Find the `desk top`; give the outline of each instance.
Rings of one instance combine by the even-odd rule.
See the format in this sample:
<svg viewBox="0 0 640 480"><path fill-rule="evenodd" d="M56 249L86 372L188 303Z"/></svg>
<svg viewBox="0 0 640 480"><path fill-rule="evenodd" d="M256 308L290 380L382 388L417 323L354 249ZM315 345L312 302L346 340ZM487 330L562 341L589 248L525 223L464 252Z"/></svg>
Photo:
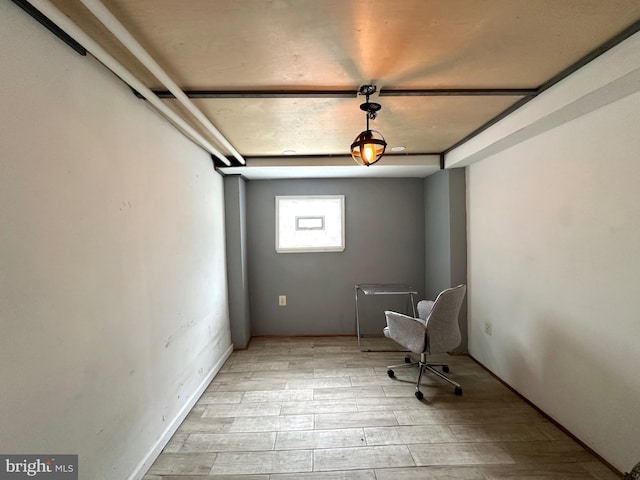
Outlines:
<svg viewBox="0 0 640 480"><path fill-rule="evenodd" d="M356 290L362 291L364 295L382 295L405 294L417 294L418 292L410 286L405 284L359 284L355 286Z"/></svg>

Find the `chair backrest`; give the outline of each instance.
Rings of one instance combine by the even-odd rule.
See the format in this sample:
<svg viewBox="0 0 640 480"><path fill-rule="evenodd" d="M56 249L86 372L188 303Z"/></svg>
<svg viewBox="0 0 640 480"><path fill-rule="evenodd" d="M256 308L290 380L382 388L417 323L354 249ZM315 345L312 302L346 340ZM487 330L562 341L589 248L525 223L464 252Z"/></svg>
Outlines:
<svg viewBox="0 0 640 480"><path fill-rule="evenodd" d="M422 300L418 302L417 306L418 314L418 318L423 319L421 320L426 320L434 304L434 301L426 300Z"/></svg>
<svg viewBox="0 0 640 480"><path fill-rule="evenodd" d="M459 286L447 289L441 292L436 299L430 312L427 318L427 343L425 351L432 354L437 353L445 353L457 347L461 341L461 336L458 318L466 291L466 285L459 285Z"/></svg>

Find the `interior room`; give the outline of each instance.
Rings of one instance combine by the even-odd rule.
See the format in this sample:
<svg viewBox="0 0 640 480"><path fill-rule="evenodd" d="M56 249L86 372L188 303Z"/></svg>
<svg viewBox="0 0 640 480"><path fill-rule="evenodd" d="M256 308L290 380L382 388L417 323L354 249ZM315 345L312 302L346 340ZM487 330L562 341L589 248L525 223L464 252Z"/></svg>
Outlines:
<svg viewBox="0 0 640 480"><path fill-rule="evenodd" d="M640 3L635 0L515 1L347 0L15 0L0 2L0 419L0 455L78 455L79 478L96 480L291 479L353 478L370 480L427 478L498 479L620 478L640 461L640 324L635 303L640 277L640 136ZM465 390L462 396L437 378L425 380L424 399L415 399L410 370L389 379L386 365L402 362L403 352L359 348L360 332L376 344L385 325L384 309L408 312L405 298L380 296L362 301L356 323L356 284L404 284L415 290L414 303L464 283L467 292L458 317L461 340L444 358ZM280 251L278 198L342 197L342 243L338 250ZM224 415L248 404L257 419L278 404L280 422L296 418L303 423L282 431ZM259 453L212 447L221 432L244 435ZM516 436L515 413L531 422L538 436ZM529 454L541 437L569 450ZM383 136L371 158L364 140L368 131ZM454 407L460 416L450 424L428 424ZM229 470L232 457L263 469ZM184 430L193 419L220 431ZM314 229L319 216L300 217Z"/></svg>

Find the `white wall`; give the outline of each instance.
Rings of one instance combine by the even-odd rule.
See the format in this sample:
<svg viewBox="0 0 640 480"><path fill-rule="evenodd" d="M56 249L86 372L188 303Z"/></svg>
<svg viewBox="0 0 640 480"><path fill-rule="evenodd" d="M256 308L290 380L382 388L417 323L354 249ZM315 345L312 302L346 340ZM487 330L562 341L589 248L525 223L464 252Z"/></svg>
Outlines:
<svg viewBox="0 0 640 480"><path fill-rule="evenodd" d="M162 443L230 353L225 257L222 179L213 170L210 156L187 140L94 59L77 55L10 2L1 2L0 13L0 453L78 453L82 478L114 480L141 476Z"/></svg>
<svg viewBox="0 0 640 480"><path fill-rule="evenodd" d="M469 345L471 354L618 469L627 472L640 458L640 349L639 292L640 280L640 139L640 93L634 93L469 166L467 174L469 307ZM484 334L484 322L492 322L492 337ZM581 81L580 72L568 81Z"/></svg>

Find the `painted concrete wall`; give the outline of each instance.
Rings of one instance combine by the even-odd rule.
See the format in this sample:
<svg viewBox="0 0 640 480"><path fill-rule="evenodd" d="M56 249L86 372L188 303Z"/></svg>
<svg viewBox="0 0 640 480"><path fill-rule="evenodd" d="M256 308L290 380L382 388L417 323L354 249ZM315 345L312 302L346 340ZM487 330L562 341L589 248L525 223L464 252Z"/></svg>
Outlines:
<svg viewBox="0 0 640 480"><path fill-rule="evenodd" d="M467 283L466 230L466 189L464 169L452 169L441 171L424 179L425 225L425 290L427 298L435 299L442 290L454 286ZM465 298L459 317L462 340L456 351L467 351L467 311Z"/></svg>
<svg viewBox="0 0 640 480"><path fill-rule="evenodd" d="M425 178L424 183L425 220L425 290L427 298L434 299L440 291L451 286L451 266L450 262L451 252L451 234L450 227L449 184L450 170L444 170Z"/></svg>
<svg viewBox="0 0 640 480"><path fill-rule="evenodd" d="M156 453L231 350L227 302L222 179L213 171L210 157L186 139L132 94L129 88L90 57L80 57L10 2L0 3L0 359L0 451L4 453L78 453L82 478L101 480L140 478Z"/></svg>
<svg viewBox="0 0 640 480"><path fill-rule="evenodd" d="M224 177L225 215L227 263L227 274L229 290L229 311L232 343L236 349L246 348L251 338L248 281L247 236L246 207L246 182L240 175Z"/></svg>
<svg viewBox="0 0 640 480"><path fill-rule="evenodd" d="M247 203L249 280L252 335L317 334L355 334L355 308L354 285L360 283L407 283L418 289L420 298L424 292L424 208L422 179L326 179L322 180L287 180L251 181L247 183ZM339 253L275 253L275 195L345 194L346 219L346 249ZM385 324L383 309L388 308L406 311L406 298L379 298L369 297L361 302L361 325L364 333L380 334ZM278 295L287 295L287 307L278 306Z"/></svg>
<svg viewBox="0 0 640 480"><path fill-rule="evenodd" d="M469 282L469 345L471 354L621 471L628 471L640 458L637 441L640 437L640 363L638 305L640 278L640 137L637 129L640 118L640 93L635 93L549 130L470 166L467 171ZM570 82L584 83L588 79L580 72ZM492 336L484 334L485 323L492 323Z"/></svg>

